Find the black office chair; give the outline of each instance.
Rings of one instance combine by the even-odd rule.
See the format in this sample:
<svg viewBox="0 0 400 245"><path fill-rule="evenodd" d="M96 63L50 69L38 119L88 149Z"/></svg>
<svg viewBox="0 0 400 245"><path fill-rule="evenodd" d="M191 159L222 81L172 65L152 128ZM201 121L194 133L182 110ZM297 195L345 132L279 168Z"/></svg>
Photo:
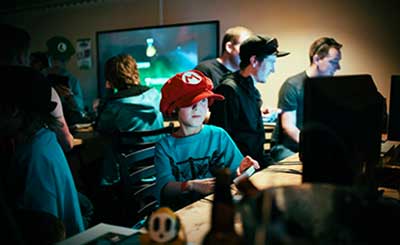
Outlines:
<svg viewBox="0 0 400 245"><path fill-rule="evenodd" d="M168 134L174 132L175 128L172 122L168 126L158 129L152 130L130 131L117 131L114 135L114 147L116 147L117 152L124 153L128 153L137 150L143 149L149 147L154 146L157 141L150 141L145 142L143 139L147 137L158 136L165 134Z"/></svg>
<svg viewBox="0 0 400 245"><path fill-rule="evenodd" d="M174 126L171 122L170 126L154 130L123 132L117 132L114 139L113 148L116 155L115 160L119 167L120 180L118 184L118 192L119 199L124 203L122 204L124 220L123 225L131 226L139 222L153 211L159 204L155 196L156 178L156 170L154 165L155 145L157 141L149 142L143 142L142 137L155 136L171 133L175 130Z"/></svg>

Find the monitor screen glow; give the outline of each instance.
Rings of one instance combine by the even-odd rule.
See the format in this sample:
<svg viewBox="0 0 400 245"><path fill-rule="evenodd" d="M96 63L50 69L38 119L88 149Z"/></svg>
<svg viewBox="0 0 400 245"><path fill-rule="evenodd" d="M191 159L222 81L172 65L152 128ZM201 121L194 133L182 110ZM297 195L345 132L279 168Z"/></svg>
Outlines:
<svg viewBox="0 0 400 245"><path fill-rule="evenodd" d="M166 80L177 73L192 69L200 62L207 59L215 58L218 56L219 32L219 21L209 21L205 22L199 22L160 26L96 32L97 44L98 76L98 89L100 98L105 96L105 87L104 66L107 60L113 56L121 54L129 54L133 56L137 62L141 84L160 90Z"/></svg>

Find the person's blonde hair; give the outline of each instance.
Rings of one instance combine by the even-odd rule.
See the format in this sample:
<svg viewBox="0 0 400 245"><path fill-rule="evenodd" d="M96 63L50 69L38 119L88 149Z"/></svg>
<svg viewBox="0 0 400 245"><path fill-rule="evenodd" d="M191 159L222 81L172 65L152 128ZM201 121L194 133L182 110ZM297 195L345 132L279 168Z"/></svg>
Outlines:
<svg viewBox="0 0 400 245"><path fill-rule="evenodd" d="M127 54L122 54L113 57L107 60L105 67L105 76L106 80L110 82L113 87L119 90L124 90L129 88L140 84L139 74L136 61L131 55Z"/></svg>

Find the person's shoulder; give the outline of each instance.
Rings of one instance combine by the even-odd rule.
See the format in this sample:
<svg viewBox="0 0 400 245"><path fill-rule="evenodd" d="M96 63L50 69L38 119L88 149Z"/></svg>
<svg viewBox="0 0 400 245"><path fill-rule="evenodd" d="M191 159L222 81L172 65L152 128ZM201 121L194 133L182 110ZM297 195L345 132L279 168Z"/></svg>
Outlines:
<svg viewBox="0 0 400 245"><path fill-rule="evenodd" d="M62 149L57 140L56 135L53 131L47 128L41 128L35 133L29 142L25 146L31 150L27 151L30 152L32 158L36 159L40 159L44 157L47 158L51 155L52 156L57 156L57 155L62 153ZM58 157L53 158L58 160Z"/></svg>
<svg viewBox="0 0 400 245"><path fill-rule="evenodd" d="M236 89L238 80L239 79L236 74L237 73L228 73L221 79L220 83L217 87L216 90L221 89Z"/></svg>
<svg viewBox="0 0 400 245"><path fill-rule="evenodd" d="M161 93L155 88L143 86L146 88L148 88L142 92L144 93L142 94L146 94L154 96L161 96Z"/></svg>
<svg viewBox="0 0 400 245"><path fill-rule="evenodd" d="M217 63L218 63L216 59L214 58L212 59L210 59L199 62L199 63L195 68L195 69L200 68L207 68L216 64Z"/></svg>
<svg viewBox="0 0 400 245"><path fill-rule="evenodd" d="M228 133L221 127L214 125L208 124L204 124L203 130L206 134L207 133L217 134L224 135Z"/></svg>
<svg viewBox="0 0 400 245"><path fill-rule="evenodd" d="M168 145L176 138L169 133L164 135L157 141L156 146L157 147L159 147L163 145Z"/></svg>
<svg viewBox="0 0 400 245"><path fill-rule="evenodd" d="M307 78L305 71L303 71L287 78L285 82L285 83L292 84L296 84L303 81Z"/></svg>
<svg viewBox="0 0 400 245"><path fill-rule="evenodd" d="M34 139L36 139L38 141L44 141L48 143L48 142L53 141L57 138L56 137L55 133L51 130L47 128L40 128L35 134Z"/></svg>

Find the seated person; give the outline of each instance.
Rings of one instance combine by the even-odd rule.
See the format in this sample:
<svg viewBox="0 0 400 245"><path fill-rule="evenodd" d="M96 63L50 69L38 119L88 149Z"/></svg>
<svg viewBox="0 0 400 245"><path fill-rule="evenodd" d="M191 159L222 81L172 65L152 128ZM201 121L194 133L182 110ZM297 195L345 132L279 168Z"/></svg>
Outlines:
<svg viewBox="0 0 400 245"><path fill-rule="evenodd" d="M332 76L340 69L341 53L342 44L338 43L334 38L323 37L314 41L310 46L309 55L310 65L302 72L288 78L282 85L279 92L278 107L282 109L282 114L278 117L278 121L272 136L272 141L271 156L276 161L280 161L298 152L298 146L300 138L300 132L303 126L304 98L304 83L307 78L321 77L326 76Z"/></svg>
<svg viewBox="0 0 400 245"><path fill-rule="evenodd" d="M106 85L117 92L110 96L99 110L99 116L97 124L97 128L99 131L111 133L116 130L121 131L146 130L157 129L163 127L163 118L161 113L158 108L161 97L159 92L155 89L141 85L140 82L136 61L131 55L123 54L110 58L106 63L105 71Z"/></svg>
<svg viewBox="0 0 400 245"><path fill-rule="evenodd" d="M215 170L226 167L230 169L233 178L251 166L259 169L259 163L247 155L245 159L233 141L224 129L211 125L203 124L209 106L215 100L223 100L223 96L212 93L213 85L211 80L198 71L194 70L177 74L166 82L162 89L162 97L160 105L161 111L167 115L177 110L180 127L176 132L161 139L156 145L155 165L157 170L157 189L160 193L159 197L162 205L167 205L174 209L182 207L204 196L213 192L215 181Z"/></svg>
<svg viewBox="0 0 400 245"><path fill-rule="evenodd" d="M51 101L51 87L43 75L31 68L20 66L2 66L1 73L6 83L3 83L0 96L0 132L1 138L13 139L14 147L10 153L12 157L8 163L3 163L3 174L6 178L4 182L8 200L14 210L30 210L49 213L60 219L64 223L67 238L84 230L84 226L78 199L78 195L68 163L53 131L58 122L50 113L57 104ZM22 83L25 89L19 89Z"/></svg>
<svg viewBox="0 0 400 245"><path fill-rule="evenodd" d="M117 91L105 100L98 110L99 115L97 121L96 130L108 134L118 131L151 130L158 129L163 127L163 117L159 109L159 105L161 97L159 92L156 89L141 85L140 82L136 61L132 56L126 54L122 54L111 58L106 62L105 69L106 86L111 89ZM107 180L108 183L113 183L118 180L118 172L115 164L108 164L111 162L115 162L108 158L113 154L106 154L106 158L104 162L104 167L103 180ZM150 136L139 140L143 142L150 142L159 140L160 136Z"/></svg>

